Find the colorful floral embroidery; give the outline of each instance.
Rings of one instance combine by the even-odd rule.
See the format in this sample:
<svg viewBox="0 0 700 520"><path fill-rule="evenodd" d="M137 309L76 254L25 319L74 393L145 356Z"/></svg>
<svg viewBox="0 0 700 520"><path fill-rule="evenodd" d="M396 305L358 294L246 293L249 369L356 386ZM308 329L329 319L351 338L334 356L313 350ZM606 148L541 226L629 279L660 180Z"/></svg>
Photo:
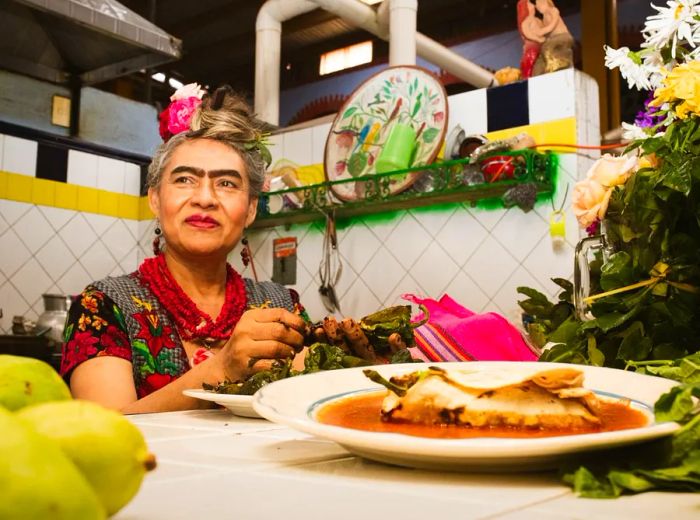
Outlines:
<svg viewBox="0 0 700 520"><path fill-rule="evenodd" d="M134 278L125 277L120 280L130 280L120 294L116 291L113 301L112 292L106 293L90 285L72 305L64 331L64 341L61 374L67 377L77 365L94 357L113 356L132 362L134 369L134 381L138 398L144 397L170 383L189 369L193 364L203 361L211 352L196 352L193 360L189 360L169 317L152 296L145 295L135 296L141 290ZM249 308L266 308L283 305L268 293L258 293L249 303ZM308 319L296 292L279 287L280 294L290 298L291 302L283 304Z"/></svg>

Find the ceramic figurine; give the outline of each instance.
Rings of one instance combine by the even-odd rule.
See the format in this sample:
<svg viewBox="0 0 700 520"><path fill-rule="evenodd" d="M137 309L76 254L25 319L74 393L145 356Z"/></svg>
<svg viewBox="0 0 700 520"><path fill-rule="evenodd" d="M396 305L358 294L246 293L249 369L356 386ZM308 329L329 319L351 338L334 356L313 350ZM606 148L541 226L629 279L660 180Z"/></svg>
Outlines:
<svg viewBox="0 0 700 520"><path fill-rule="evenodd" d="M552 0L535 0L535 8L542 16L542 30L545 36L539 54L532 71L533 75L551 72L573 66L573 49L574 41L559 12Z"/></svg>
<svg viewBox="0 0 700 520"><path fill-rule="evenodd" d="M543 21L538 18L537 19L535 5L528 0L518 0L517 6L518 26L521 37L523 41L523 51L520 65L521 77L525 79L533 76L533 68L535 63L540 55L541 47L545 40L545 34Z"/></svg>

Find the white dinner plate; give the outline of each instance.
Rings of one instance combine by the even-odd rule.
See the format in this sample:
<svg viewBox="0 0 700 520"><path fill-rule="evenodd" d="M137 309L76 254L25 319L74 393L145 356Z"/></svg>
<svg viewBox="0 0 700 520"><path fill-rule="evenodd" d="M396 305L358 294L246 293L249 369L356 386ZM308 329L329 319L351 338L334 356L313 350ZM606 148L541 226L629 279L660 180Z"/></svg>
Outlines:
<svg viewBox="0 0 700 520"><path fill-rule="evenodd" d="M214 402L225 407L234 414L239 416L253 418L262 418L253 408L253 396L246 395L224 394L219 394L211 391L192 389L183 390L183 394L187 396L204 400Z"/></svg>
<svg viewBox="0 0 700 520"><path fill-rule="evenodd" d="M315 373L274 382L260 389L254 396L253 408L264 418L316 436L337 442L352 453L374 460L405 466L432 469L493 471L518 470L540 470L554 467L572 454L636 443L668 435L680 428L677 423L655 423L653 419L653 405L659 396L678 383L670 380L615 369L587 366L577 366L585 375L584 386L601 393L623 396L634 401L632 405L648 414L650 420L648 425L639 428L597 433L538 438L493 438L436 439L393 433L373 432L323 424L315 419L316 408L334 398L346 396L350 393L374 390L384 388L365 377L361 368L356 368ZM462 365L471 369L487 366L532 365L540 369L573 366L564 364L536 362L471 362L467 363L435 363L430 365L455 368ZM417 370L421 365L404 364L373 367L384 377Z"/></svg>

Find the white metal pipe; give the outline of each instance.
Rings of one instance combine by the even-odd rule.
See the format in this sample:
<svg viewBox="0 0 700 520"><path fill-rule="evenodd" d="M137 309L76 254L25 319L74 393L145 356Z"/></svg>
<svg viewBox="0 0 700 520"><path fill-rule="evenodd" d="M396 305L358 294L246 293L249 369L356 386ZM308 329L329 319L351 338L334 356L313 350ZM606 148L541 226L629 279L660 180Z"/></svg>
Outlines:
<svg viewBox="0 0 700 520"><path fill-rule="evenodd" d="M281 53L281 33L283 21L313 10L318 7L314 2L303 0L268 0L259 10L256 21L256 47L255 70L254 102L255 112L259 118L274 125L279 125L279 112Z"/></svg>
<svg viewBox="0 0 700 520"><path fill-rule="evenodd" d="M417 13L418 5L417 0L385 0L385 3L389 3L389 22L390 26L389 35L389 66L408 65L416 65L416 41Z"/></svg>
<svg viewBox="0 0 700 520"><path fill-rule="evenodd" d="M436 41L420 33L416 33L416 46L418 54L425 60L434 64L457 77L478 88L484 88L496 85L498 84L493 73L474 63L451 51L445 52L447 49Z"/></svg>
<svg viewBox="0 0 700 520"><path fill-rule="evenodd" d="M260 9L256 23L255 105L255 110L260 118L272 124L279 125L279 100L281 41L281 25L283 21L320 7L338 16L347 22L362 28L384 40L391 39L390 33L403 32L407 29L402 26L397 27L391 19L391 5L396 1L400 10L404 10L404 0L383 0L385 4L391 2L388 6L389 16L378 16L374 9L357 0L267 0ZM419 33L415 33L415 53L428 61L476 87L486 87L496 84L492 73L462 57L435 41ZM392 48L405 44L390 42ZM417 0L409 0L405 3L415 3L417 9ZM384 6L380 6L380 13L386 13ZM394 25L395 31L390 31L389 25ZM390 64L393 51L390 48ZM411 32L415 32L415 24ZM400 48L395 51L401 53Z"/></svg>

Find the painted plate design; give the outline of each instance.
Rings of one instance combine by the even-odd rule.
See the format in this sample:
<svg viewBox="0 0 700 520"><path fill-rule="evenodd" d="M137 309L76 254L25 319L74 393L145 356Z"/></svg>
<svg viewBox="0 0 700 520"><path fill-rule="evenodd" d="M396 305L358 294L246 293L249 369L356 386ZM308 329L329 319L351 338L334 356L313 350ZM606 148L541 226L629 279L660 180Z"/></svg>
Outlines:
<svg viewBox="0 0 700 520"><path fill-rule="evenodd" d="M326 178L331 181L355 178L376 173L376 160L393 124L399 122L410 125L416 133L416 146L411 167L423 166L431 163L439 152L446 129L448 114L447 98L443 86L432 73L419 67L400 66L385 69L368 79L353 92L336 116L328 136L325 149L325 168ZM349 182L333 186L333 191L340 200L351 201L363 198L362 184ZM406 190L422 172L416 172L399 178L392 178L389 189L391 194Z"/></svg>

